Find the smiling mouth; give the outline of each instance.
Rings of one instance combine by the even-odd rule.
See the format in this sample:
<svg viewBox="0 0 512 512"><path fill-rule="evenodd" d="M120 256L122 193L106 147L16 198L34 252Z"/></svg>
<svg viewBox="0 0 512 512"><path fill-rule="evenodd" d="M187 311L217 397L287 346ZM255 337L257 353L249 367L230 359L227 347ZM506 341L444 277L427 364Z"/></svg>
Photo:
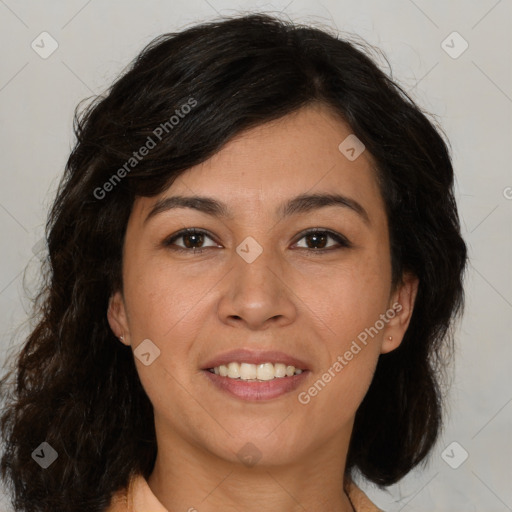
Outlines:
<svg viewBox="0 0 512 512"><path fill-rule="evenodd" d="M206 368L202 372L213 386L230 397L249 402L264 402L286 396L303 384L311 372L280 363L273 364L269 363L254 364L233 362L228 364L212 368ZM226 376L221 376L221 367L223 374L227 372Z"/></svg>
<svg viewBox="0 0 512 512"><path fill-rule="evenodd" d="M263 382L277 379L293 377L295 375L300 375L304 370L291 365L286 365L282 363L273 363L269 362L258 364L254 364L242 362L231 362L225 365L220 365L206 370L219 376L235 380L239 380L251 382Z"/></svg>

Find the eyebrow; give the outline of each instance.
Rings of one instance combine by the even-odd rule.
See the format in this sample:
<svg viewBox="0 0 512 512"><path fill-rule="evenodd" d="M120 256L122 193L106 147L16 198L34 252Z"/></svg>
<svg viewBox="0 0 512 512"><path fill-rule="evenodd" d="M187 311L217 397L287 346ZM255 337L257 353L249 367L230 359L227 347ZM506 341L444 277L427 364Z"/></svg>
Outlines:
<svg viewBox="0 0 512 512"><path fill-rule="evenodd" d="M287 201L279 206L276 211L276 215L280 220L293 215L306 213L318 209L331 206L343 207L353 211L368 225L371 225L369 215L362 205L355 200L346 196L339 194L303 194L295 197ZM160 213L174 209L183 208L193 209L207 214L216 217L233 220L234 216L230 211L227 205L211 197L199 196L183 196L180 195L162 198L155 203L143 222L143 225L151 218Z"/></svg>

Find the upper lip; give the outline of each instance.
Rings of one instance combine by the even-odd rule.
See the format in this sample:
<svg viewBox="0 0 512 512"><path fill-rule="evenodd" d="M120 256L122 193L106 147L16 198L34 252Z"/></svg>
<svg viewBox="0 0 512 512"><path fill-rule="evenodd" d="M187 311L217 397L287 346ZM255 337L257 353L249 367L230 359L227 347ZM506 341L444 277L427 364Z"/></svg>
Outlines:
<svg viewBox="0 0 512 512"><path fill-rule="evenodd" d="M205 370L217 367L223 365L227 365L231 362L248 363L256 365L269 362L272 363L280 363L300 369L304 370L308 369L305 362L295 357L280 351L272 351L248 349L235 349L218 355L206 362L202 369Z"/></svg>

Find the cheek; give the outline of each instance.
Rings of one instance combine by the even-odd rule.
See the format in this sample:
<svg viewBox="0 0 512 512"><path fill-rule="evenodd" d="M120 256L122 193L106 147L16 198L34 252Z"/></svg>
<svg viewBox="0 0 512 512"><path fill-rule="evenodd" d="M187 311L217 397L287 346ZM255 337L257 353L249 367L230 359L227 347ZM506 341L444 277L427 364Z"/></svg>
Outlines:
<svg viewBox="0 0 512 512"><path fill-rule="evenodd" d="M180 269L161 262L153 260L135 265L127 265L125 293L131 330L139 336L150 337L163 341L172 335L172 331L178 331L186 326L192 325L202 300L215 283L214 275L203 272L192 272L184 266Z"/></svg>
<svg viewBox="0 0 512 512"><path fill-rule="evenodd" d="M136 366L141 383L154 407L156 413L175 418L190 400L190 395L187 391L190 387L189 380L193 379L196 368L192 366L193 362L190 353L203 323L200 318L205 316L201 310L205 295L212 285L199 277L193 278L177 271L168 265L153 261L131 267L127 266L125 293L133 350L143 340L149 339L158 347L159 353L152 363L146 366L135 357ZM173 399L168 400L171 392Z"/></svg>
<svg viewBox="0 0 512 512"><path fill-rule="evenodd" d="M349 410L357 407L364 396L370 384L380 352L384 323L381 316L386 314L390 289L390 280L389 265L371 255L361 258L351 266L333 274L333 281L328 293L324 295L322 306L318 306L318 311L323 310L322 317L324 324L330 327L324 341L328 353L320 377L321 381L317 387L322 388L323 384L331 390L324 394L319 403L330 401L345 404ZM322 300L318 295L317 300Z"/></svg>
<svg viewBox="0 0 512 512"><path fill-rule="evenodd" d="M350 265L341 266L332 273L327 289L323 290L323 301L319 295L316 300L322 302L329 324L335 333L339 335L341 340L347 340L356 336L364 329L371 326L379 319L379 315L385 312L390 292L390 267L387 262L378 257L373 253L364 253L351 260Z"/></svg>
<svg viewBox="0 0 512 512"><path fill-rule="evenodd" d="M362 352L345 365L341 363L342 369L333 364L315 379L299 396L299 401L307 414L310 427L314 430L325 430L332 433L336 432L339 428L351 421L364 398L371 383L377 359L366 352Z"/></svg>

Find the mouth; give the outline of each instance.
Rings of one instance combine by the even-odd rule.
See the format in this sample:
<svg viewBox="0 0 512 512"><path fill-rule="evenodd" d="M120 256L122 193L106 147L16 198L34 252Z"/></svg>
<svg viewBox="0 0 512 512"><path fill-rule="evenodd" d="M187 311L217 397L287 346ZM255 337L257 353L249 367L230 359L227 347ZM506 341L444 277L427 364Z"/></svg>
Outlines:
<svg viewBox="0 0 512 512"><path fill-rule="evenodd" d="M259 364L253 364L245 362L239 362L233 361L225 365L216 366L212 368L208 368L207 371L230 379L236 379L251 382L262 382L269 381L280 378L287 378L303 373L304 369L282 363L277 363L267 362Z"/></svg>
<svg viewBox="0 0 512 512"><path fill-rule="evenodd" d="M298 387L309 374L310 370L303 361L281 352L257 351L238 349L221 355L210 361L202 368L203 373L216 388L240 399L254 401L274 399L292 391Z"/></svg>

